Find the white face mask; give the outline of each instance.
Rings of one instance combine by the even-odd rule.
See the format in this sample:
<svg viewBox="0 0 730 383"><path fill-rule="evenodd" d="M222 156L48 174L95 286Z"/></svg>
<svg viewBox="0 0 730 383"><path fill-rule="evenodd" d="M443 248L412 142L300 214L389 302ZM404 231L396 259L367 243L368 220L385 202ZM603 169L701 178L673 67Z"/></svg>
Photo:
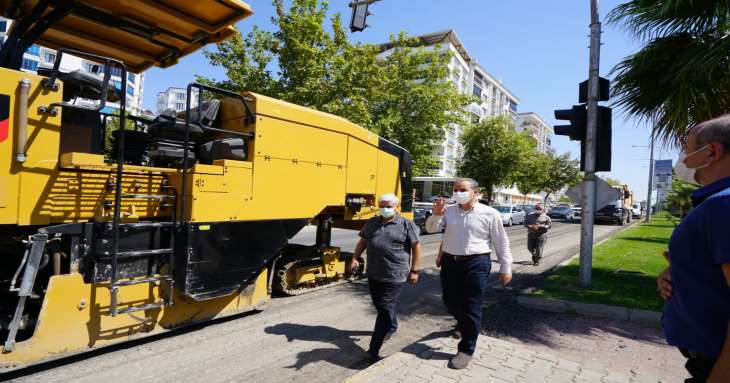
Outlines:
<svg viewBox="0 0 730 383"><path fill-rule="evenodd" d="M678 179L682 181L694 184L699 184L695 177L696 175L696 171L709 165L709 163L695 168L690 168L685 164L685 160L689 157L703 150L709 146L707 145L703 147L688 154L684 151L681 152L677 161L674 167L674 171Z"/></svg>
<svg viewBox="0 0 730 383"><path fill-rule="evenodd" d="M390 218L394 216L395 214L395 208L393 207L380 207L380 215L385 218Z"/></svg>
<svg viewBox="0 0 730 383"><path fill-rule="evenodd" d="M453 192L453 197L456 202L460 204L465 204L469 203L472 199L469 192Z"/></svg>

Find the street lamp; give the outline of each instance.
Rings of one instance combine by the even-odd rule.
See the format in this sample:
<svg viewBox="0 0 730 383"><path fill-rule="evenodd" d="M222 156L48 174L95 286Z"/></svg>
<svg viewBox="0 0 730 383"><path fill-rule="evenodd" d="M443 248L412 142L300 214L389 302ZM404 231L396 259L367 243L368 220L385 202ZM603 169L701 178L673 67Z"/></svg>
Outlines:
<svg viewBox="0 0 730 383"><path fill-rule="evenodd" d="M632 145L632 147L650 147L650 159L648 183L647 198L647 212L645 218L646 223L651 223L652 200L651 196L653 188L654 168L654 153L655 133L656 127L654 127L651 134L650 139L650 145L646 146L638 145Z"/></svg>

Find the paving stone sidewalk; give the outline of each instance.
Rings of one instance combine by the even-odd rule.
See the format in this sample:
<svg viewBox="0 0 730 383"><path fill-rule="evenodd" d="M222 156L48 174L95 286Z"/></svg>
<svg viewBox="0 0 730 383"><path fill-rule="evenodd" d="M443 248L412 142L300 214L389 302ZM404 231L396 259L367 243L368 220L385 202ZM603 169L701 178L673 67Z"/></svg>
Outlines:
<svg viewBox="0 0 730 383"><path fill-rule="evenodd" d="M347 383L397 383L473 383L502 382L535 383L539 382L614 383L637 382L682 382L682 377L662 377L629 369L628 374L619 373L598 361L588 365L582 365L572 360L563 358L557 354L540 351L536 352L529 347L486 336L480 336L474 359L466 370L454 370L447 368L448 359L455 353L456 340L443 337L439 333L437 338L423 340L400 352L393 354L346 380Z"/></svg>
<svg viewBox="0 0 730 383"><path fill-rule="evenodd" d="M505 294L496 293L485 306L482 330L474 360L468 369L460 371L447 369L448 359L455 354L458 341L449 337L447 331L435 332L354 375L348 382L353 383L376 382L503 382L535 383L539 382L560 383L566 382L635 383L681 383L687 376L683 366L685 360L675 348L666 345L657 324L639 323L617 320L585 317L569 313L553 313L522 307ZM444 323L443 331L452 324Z"/></svg>

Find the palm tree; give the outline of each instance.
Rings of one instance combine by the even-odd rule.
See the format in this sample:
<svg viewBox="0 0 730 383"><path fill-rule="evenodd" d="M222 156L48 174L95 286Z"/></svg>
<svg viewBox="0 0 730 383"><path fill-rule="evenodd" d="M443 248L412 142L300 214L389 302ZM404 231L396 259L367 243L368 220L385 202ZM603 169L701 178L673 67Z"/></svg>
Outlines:
<svg viewBox="0 0 730 383"><path fill-rule="evenodd" d="M670 143L676 144L686 133L688 128L697 123L730 112L730 0L631 0L612 9L608 17L609 23L621 23L640 40L645 43L644 47L633 55L627 57L613 68L611 73L615 75L613 91L614 105L623 108L627 114L656 124L659 137Z"/></svg>
<svg viewBox="0 0 730 383"><path fill-rule="evenodd" d="M698 187L695 185L684 182L679 180L675 177L672 182L672 187L671 191L667 196L667 200L668 204L672 205L679 209L680 213L680 219L683 219L686 214L691 209L692 205L691 195Z"/></svg>

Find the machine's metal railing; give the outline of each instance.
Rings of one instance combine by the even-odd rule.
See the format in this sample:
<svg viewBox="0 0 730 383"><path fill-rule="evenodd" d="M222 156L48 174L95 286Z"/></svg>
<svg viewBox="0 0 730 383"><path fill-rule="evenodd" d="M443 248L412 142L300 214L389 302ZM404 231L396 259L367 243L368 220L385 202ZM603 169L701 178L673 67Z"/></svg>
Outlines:
<svg viewBox="0 0 730 383"><path fill-rule="evenodd" d="M179 229L183 231L185 227L187 200L187 174L189 166L189 161L188 157L189 153L192 89L197 89L197 108L198 108L196 125L205 131L218 132L241 137L249 140L255 137L253 133L245 133L215 128L207 126L203 123L203 115L202 111L203 97L203 93L205 92L238 99L243 103L246 112L244 122L252 125L255 121L255 117L249 104L250 100L238 93L198 83L189 83L187 87L184 142L182 172L181 189L181 202L179 218Z"/></svg>

